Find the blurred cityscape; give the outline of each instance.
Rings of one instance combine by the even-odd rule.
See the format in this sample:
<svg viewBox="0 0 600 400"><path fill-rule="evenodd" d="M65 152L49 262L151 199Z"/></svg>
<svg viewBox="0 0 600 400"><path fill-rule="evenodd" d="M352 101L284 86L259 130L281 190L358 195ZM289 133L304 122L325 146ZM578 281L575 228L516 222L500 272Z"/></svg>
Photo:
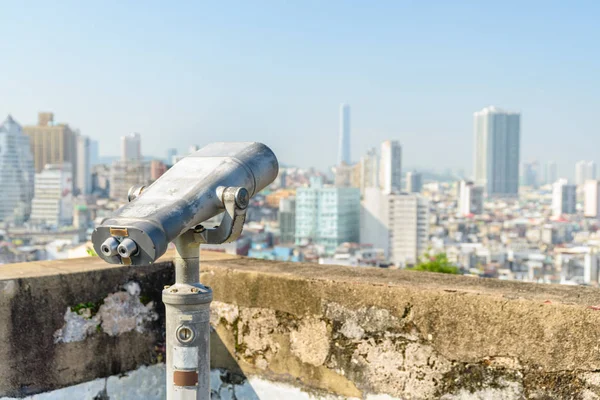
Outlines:
<svg viewBox="0 0 600 400"><path fill-rule="evenodd" d="M403 148L400 140L386 140L377 148L366 149L360 160L351 160L351 106L343 103L339 110L339 147L330 151L337 164L327 171L289 166L282 159L278 178L270 187L252 199L243 236L234 243L210 247L218 251L264 259L295 262L302 261L375 268L410 268L438 260L456 268L456 272L472 276L549 283L598 285L600 258L600 182L595 161L583 160L574 165L576 179L573 183L562 177L556 163L550 160L522 160L520 156L521 131L520 114L491 106L474 113L473 174L467 177L463 171L442 173L405 168L402 153L419 150ZM134 133L121 137L120 158L100 159L98 142L66 123L57 123L52 112L40 112L36 124L21 124L10 114L0 126L0 180L3 190L0 206L0 264L8 264L27 261L72 258L93 255L90 237L95 226L126 202L129 188L138 184L150 185L182 158L201 147L193 144L185 155L171 147L160 157L142 156L143 135Z"/></svg>

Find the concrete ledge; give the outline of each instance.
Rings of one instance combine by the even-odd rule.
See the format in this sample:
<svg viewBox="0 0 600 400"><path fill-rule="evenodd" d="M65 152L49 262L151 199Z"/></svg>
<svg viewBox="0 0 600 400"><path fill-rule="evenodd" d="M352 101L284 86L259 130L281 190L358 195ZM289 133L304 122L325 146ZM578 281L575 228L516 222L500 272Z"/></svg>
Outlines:
<svg viewBox="0 0 600 400"><path fill-rule="evenodd" d="M159 352L156 348L162 337L161 323L164 312L159 305L163 282L172 280L172 269L169 262L161 263L145 268L87 268L94 263L91 258L53 263L14 264L0 267L3 277L11 277L0 281L0 337L4 338L0 350L0 395L17 397L46 391L136 369L139 365L156 363ZM71 311L71 307L81 312L104 314L104 321L95 316L88 318ZM126 286L130 282L139 289L139 293L129 294ZM143 320L145 316L150 318L136 331L137 318ZM26 273L23 278L15 278L16 274L24 266ZM67 319L71 320L71 326L67 327ZM38 271L40 276L35 276L34 271ZM143 311L149 305L148 312Z"/></svg>
<svg viewBox="0 0 600 400"><path fill-rule="evenodd" d="M286 393L286 398L445 399L600 398L600 310L600 290L584 287L526 284L417 272L273 262L202 252L201 279L214 289L212 351L213 399L231 398L231 393L244 393L244 398L269 399L269 393ZM0 268L0 353L0 396L21 397L88 382L96 386L128 371L146 371L145 366L160 363L164 356L162 323L164 311L160 298L163 285L174 281L169 254L157 264L142 268L113 267L93 258L55 262L6 265ZM135 398L135 388L119 387L120 398ZM131 377L146 375L132 372Z"/></svg>
<svg viewBox="0 0 600 400"><path fill-rule="evenodd" d="M273 262L247 258L202 263L202 280L213 288L216 301L213 308L213 320L220 338L246 375L266 375L278 380L299 383L313 389L361 398L371 394L385 394L403 399L442 398L488 398L493 395L499 398L553 398L600 395L600 345L600 312L592 307L600 304L600 290L584 287L542 285L417 272Z"/></svg>

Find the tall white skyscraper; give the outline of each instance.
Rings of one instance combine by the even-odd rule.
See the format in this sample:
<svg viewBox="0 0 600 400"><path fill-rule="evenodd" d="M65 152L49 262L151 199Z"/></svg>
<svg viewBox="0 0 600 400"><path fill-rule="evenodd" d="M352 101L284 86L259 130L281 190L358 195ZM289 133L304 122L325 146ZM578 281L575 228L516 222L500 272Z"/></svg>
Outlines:
<svg viewBox="0 0 600 400"><path fill-rule="evenodd" d="M459 184L459 191L458 208L460 216L467 216L471 214L477 215L483 213L483 202L484 192L482 187L473 185L473 182L461 181Z"/></svg>
<svg viewBox="0 0 600 400"><path fill-rule="evenodd" d="M600 181L596 180L587 180L584 185L584 216L590 218L600 218Z"/></svg>
<svg viewBox="0 0 600 400"><path fill-rule="evenodd" d="M576 163L575 172L576 178L575 183L578 185L583 185L588 180L593 180L597 179L597 164L593 161L587 161L583 160Z"/></svg>
<svg viewBox="0 0 600 400"><path fill-rule="evenodd" d="M578 186L579 185L583 184L587 178L587 162L583 160L580 161L578 161L575 165L575 182Z"/></svg>
<svg viewBox="0 0 600 400"><path fill-rule="evenodd" d="M576 214L576 185L570 185L566 179L561 179L556 182L553 185L552 210L553 216L557 217L563 214Z"/></svg>
<svg viewBox="0 0 600 400"><path fill-rule="evenodd" d="M362 244L371 244L375 247L384 249L387 258L394 264L398 266L415 265L427 250L429 230L429 201L418 193L411 193L387 194L376 188L367 188L365 194L361 209L361 221L360 240Z"/></svg>
<svg viewBox="0 0 600 400"><path fill-rule="evenodd" d="M36 174L35 179L35 196L32 203L32 208L31 221L57 227L71 224L73 216L72 187L72 168L70 163L62 164L48 164L41 173Z"/></svg>
<svg viewBox="0 0 600 400"><path fill-rule="evenodd" d="M126 136L121 137L121 162L142 162L141 149L141 137L139 133L133 133Z"/></svg>
<svg viewBox="0 0 600 400"><path fill-rule="evenodd" d="M77 138L77 145L76 149L77 153L77 167L76 186L80 193L86 195L91 193L91 142L88 137L79 135Z"/></svg>
<svg viewBox="0 0 600 400"><path fill-rule="evenodd" d="M558 168L556 162L546 162L545 166L544 167L544 184L552 184L558 180Z"/></svg>
<svg viewBox="0 0 600 400"><path fill-rule="evenodd" d="M381 147L380 170L380 186L384 193L388 193L401 192L402 187L402 149L400 144L398 141L388 140L382 143Z"/></svg>
<svg viewBox="0 0 600 400"><path fill-rule="evenodd" d="M508 196L513 197L518 195L520 156L520 113L507 112L492 106L474 113L474 128L475 138L474 167L475 183L483 187L489 196Z"/></svg>
<svg viewBox="0 0 600 400"><path fill-rule="evenodd" d="M406 192L411 193L417 193L421 192L422 186L422 175L419 173L415 171L409 171L406 175Z"/></svg>
<svg viewBox="0 0 600 400"><path fill-rule="evenodd" d="M21 126L9 115L0 126L0 186L2 190L2 199L0 203L0 221L20 224L29 218L31 211L31 203L34 191L34 162L30 147L29 137L23 134Z"/></svg>
<svg viewBox="0 0 600 400"><path fill-rule="evenodd" d="M350 106L347 104L340 104L339 138L338 161L337 165L341 165L343 163L350 165L351 164L350 145Z"/></svg>

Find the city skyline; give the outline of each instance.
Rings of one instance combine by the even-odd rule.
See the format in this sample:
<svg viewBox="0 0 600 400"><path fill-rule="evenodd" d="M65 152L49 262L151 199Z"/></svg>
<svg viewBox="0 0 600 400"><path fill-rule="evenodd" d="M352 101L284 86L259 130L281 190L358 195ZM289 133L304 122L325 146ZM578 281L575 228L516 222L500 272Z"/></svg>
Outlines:
<svg viewBox="0 0 600 400"><path fill-rule="evenodd" d="M123 160L125 148L124 141L137 139L137 154L141 161L164 160L167 164L175 162L199 148L199 146L186 144L175 148L169 148L165 150L165 154L144 154L141 148L142 135L138 131L123 135L119 138L121 142L118 154L105 154L99 153L98 140L85 136L81 136L86 142L85 148L90 147L91 165L109 164L117 160ZM596 161L577 160L573 165L566 165L559 173L556 161L540 159L532 159L528 161L519 161L519 186L529 186L522 168L537 164L534 178L538 184L551 184L559 179L567 179L576 183L580 181L580 167L582 163L594 165L593 170L595 171ZM351 131L344 128L344 121L346 117L349 125L349 104L342 103L339 108L339 122L337 136L337 144L336 159L339 164L342 149L347 153L350 147L347 143L351 141ZM454 178L464 178L475 179L475 169L471 168L425 165L409 165L409 169L417 168L421 171L437 174L447 174L451 171L453 175L459 174ZM354 165L362 160L367 155L374 151L376 147L372 147L365 150L357 160L351 159L349 165ZM281 166L304 168L315 168L311 165L297 165L289 164L284 161ZM496 110L505 111L494 106L489 106L474 114L487 110ZM333 169L335 165L331 164L322 169L317 169L326 172ZM350 140L346 140L342 145L342 132L349 135ZM53 113L43 112L38 112L38 121L41 115L53 115ZM593 171L587 179L595 179L596 175ZM64 124L52 122L50 126L61 126ZM520 112L508 112L520 116ZM12 114L8 114L6 118L12 118ZM79 128L74 131L79 135ZM401 145L401 141L393 140ZM180 153L181 148L185 149Z"/></svg>
<svg viewBox="0 0 600 400"><path fill-rule="evenodd" d="M523 113L522 159L556 160L560 170L572 177L572 166L578 159L593 159L600 143L593 120L589 118L600 105L597 71L599 59L593 50L598 29L593 20L598 4L545 7L519 3L519 13L515 16L510 5L500 8L489 4L475 7L466 3L439 4L431 10L427 5L382 3L375 7L341 7L339 2L316 5L265 3L266 7L241 3L234 8L217 5L166 7L155 4L142 8L116 5L56 4L24 8L19 4L7 4L6 13L13 16L0 27L5 37L21 32L15 40L1 44L7 56L0 90L11 95L0 98L0 113L11 114L23 125L34 124L37 111L50 110L89 137L100 141L101 155L118 155L118 138L137 131L145 138L143 153L163 157L164 136L184 149L191 143L205 144L216 140L255 140L268 143L287 164L324 169L335 164L338 123L336 108L343 100L352 106L352 161L358 160L365 150L387 139L398 140L407 149L406 166L472 169L469 161L472 144L472 112L492 104ZM27 14L29 30L22 31L19 16ZM69 25L47 17L49 13L63 15ZM561 141L569 135L569 151ZM196 15L203 15L203 23L198 25ZM511 20L509 32L502 21ZM487 18L492 8L496 18ZM334 21L325 16L338 15ZM451 21L453 29L444 29Z"/></svg>

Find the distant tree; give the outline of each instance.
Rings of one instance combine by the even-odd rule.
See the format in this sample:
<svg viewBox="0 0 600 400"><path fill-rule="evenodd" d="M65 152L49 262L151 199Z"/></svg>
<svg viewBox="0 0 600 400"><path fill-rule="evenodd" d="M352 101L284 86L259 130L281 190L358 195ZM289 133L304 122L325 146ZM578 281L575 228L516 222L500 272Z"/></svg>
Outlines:
<svg viewBox="0 0 600 400"><path fill-rule="evenodd" d="M440 253L433 255L427 253L423 256L418 264L414 267L408 269L418 271L424 271L441 273L454 274L459 274L459 268L451 264L448 260L446 253Z"/></svg>

